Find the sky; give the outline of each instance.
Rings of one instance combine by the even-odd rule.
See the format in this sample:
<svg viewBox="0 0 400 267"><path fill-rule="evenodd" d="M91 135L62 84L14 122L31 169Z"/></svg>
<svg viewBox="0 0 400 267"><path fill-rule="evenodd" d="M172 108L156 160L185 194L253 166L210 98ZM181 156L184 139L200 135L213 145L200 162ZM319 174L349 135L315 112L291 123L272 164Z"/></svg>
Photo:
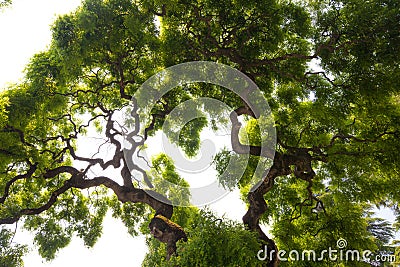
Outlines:
<svg viewBox="0 0 400 267"><path fill-rule="evenodd" d="M73 10L79 5L80 0L13 0L13 5L0 12L0 34L1 38L0 43L0 87L5 84L11 82L13 83L22 77L22 73L31 56L36 53L45 50L50 43L51 37L50 26L57 16L57 14L63 14Z"/></svg>
<svg viewBox="0 0 400 267"><path fill-rule="evenodd" d="M31 56L47 48L51 39L50 27L58 15L71 12L80 4L80 0L13 0L13 5L0 12L0 88L4 88L9 84L18 82L23 76L23 71ZM85 248L82 241L76 237L67 248L60 251L54 261L48 263L43 261L34 250L24 258L26 267L48 267L93 266L101 267L110 266L140 266L146 251L145 241L143 236L133 238L128 233L120 221L107 216L104 226L103 235L94 247L90 249ZM225 215L229 218L240 220L245 211L245 207L239 199L237 190L211 206L220 216ZM19 231L13 241L32 244L32 237L28 232ZM393 215L387 211L382 211L381 215L389 219L393 219Z"/></svg>

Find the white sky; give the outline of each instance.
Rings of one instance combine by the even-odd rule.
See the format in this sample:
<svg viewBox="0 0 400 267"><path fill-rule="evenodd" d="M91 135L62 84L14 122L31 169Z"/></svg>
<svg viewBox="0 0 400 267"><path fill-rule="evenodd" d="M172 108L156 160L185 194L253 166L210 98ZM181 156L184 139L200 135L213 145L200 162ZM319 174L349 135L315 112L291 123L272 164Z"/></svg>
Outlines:
<svg viewBox="0 0 400 267"><path fill-rule="evenodd" d="M58 14L64 14L74 10L79 4L81 0L13 0L13 5L0 13L0 88L4 88L7 83L14 83L23 77L22 72L32 54L45 50L51 39L50 26ZM92 250L85 248L82 241L76 238L68 247L62 250L54 261L45 264L35 251L31 252L25 259L25 267L32 267L96 266L100 267L111 266L140 266L146 250L144 237L131 238L122 223L107 216L102 237ZM240 220L244 212L244 206L239 200L237 191L224 198L211 206L220 215L224 214L233 219ZM17 234L15 241L31 244L32 238L27 232ZM385 212L386 218L393 219L392 215Z"/></svg>
<svg viewBox="0 0 400 267"><path fill-rule="evenodd" d="M1 38L0 45L0 87L8 82L15 82L22 77L22 71L28 62L30 57L35 53L45 50L51 39L50 26L56 17L56 14L63 14L73 10L79 5L80 0L14 0L12 6L0 12L0 34Z"/></svg>

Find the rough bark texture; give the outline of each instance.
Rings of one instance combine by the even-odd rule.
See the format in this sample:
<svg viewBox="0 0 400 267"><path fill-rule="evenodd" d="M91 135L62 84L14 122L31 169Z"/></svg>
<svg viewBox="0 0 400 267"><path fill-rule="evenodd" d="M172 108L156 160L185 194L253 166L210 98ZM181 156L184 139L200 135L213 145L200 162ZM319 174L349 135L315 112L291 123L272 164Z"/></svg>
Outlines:
<svg viewBox="0 0 400 267"><path fill-rule="evenodd" d="M273 163L270 169L266 174L262 182L254 186L250 191L247 198L249 205L248 210L242 219L244 224L251 230L257 232L261 240L267 245L268 251L273 251L278 252L278 249L274 241L263 232L260 226L259 221L262 215L267 211L268 207L264 197L273 187L275 178L281 176L288 175L293 173L296 177L300 178L309 182L309 197L315 200L310 189L311 188L312 178L316 175L312 169L311 164L312 157L307 149L291 149L290 153L284 154L267 149L263 149L257 146L244 145L240 143L239 136L241 126L237 116L245 114L254 117L254 113L246 107L242 107L237 109L230 114L230 118L232 123L231 138L232 149L239 154L243 154L248 153L252 155L273 159ZM275 267L279 265L279 260L276 252L271 260L270 258L266 266L271 267Z"/></svg>
<svg viewBox="0 0 400 267"><path fill-rule="evenodd" d="M180 240L187 241L187 237L182 227L175 223L171 221L167 218L161 215L156 215L151 221L149 225L150 230L152 235L157 239L162 242L167 244L167 260L169 260L172 255L176 252L176 243Z"/></svg>

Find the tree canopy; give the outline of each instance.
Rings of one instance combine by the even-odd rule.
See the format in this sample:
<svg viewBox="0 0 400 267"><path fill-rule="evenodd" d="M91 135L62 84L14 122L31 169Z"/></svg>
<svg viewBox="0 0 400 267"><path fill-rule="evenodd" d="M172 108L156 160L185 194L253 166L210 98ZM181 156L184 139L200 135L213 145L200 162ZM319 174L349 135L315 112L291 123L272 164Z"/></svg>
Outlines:
<svg viewBox="0 0 400 267"><path fill-rule="evenodd" d="M82 238L87 246L92 247L101 235L103 220L108 211L123 222L131 235L147 234L149 251L142 266L338 266L338 262L327 259L318 262L280 261L276 254L263 261L257 259L257 252L264 247L269 250L302 251L312 249L318 252L336 246L338 240L346 240L348 249L393 254L393 248L388 247L400 223L400 137L400 4L399 0L287 1L146 0L85 0L75 12L59 17L52 26L53 38L48 50L34 55L27 66L24 81L4 89L0 94L0 225L12 225L18 222L35 235L35 245L44 259L51 260L61 248L66 247L74 235ZM149 171L126 158L126 131L130 126L128 147L139 156L152 137L162 131L172 133L170 139L191 159L201 154L201 133L207 129L215 131L228 128L230 145L217 153L213 161L219 183L227 189L240 188L247 210L241 223L218 217L211 212L190 206L189 184L180 173L170 155L156 154L148 163ZM178 64L194 61L224 64L243 73L251 82L243 85L240 95L222 86L202 82L180 84L160 97L146 113L136 116L138 99L152 93L149 88L142 96L137 94L143 83L161 71ZM0 266L20 266L25 247L11 242L12 232L3 227L0 233ZM268 114L261 114L248 103L252 96L247 87L252 82L258 86L262 97L269 105ZM374 217L373 207L390 207L397 216L397 225ZM194 104L200 98L215 98L231 109L227 111L214 105ZM184 101L190 101L190 111L196 118L170 120L175 111L175 118L184 118L185 110L179 110ZM84 138L94 130L99 140L94 146ZM341 266L368 266L375 263L348 261ZM174 76L159 76L160 83L174 81ZM272 228L267 234L261 225L268 225ZM261 149L272 144L272 151ZM178 132L172 131L182 124Z"/></svg>

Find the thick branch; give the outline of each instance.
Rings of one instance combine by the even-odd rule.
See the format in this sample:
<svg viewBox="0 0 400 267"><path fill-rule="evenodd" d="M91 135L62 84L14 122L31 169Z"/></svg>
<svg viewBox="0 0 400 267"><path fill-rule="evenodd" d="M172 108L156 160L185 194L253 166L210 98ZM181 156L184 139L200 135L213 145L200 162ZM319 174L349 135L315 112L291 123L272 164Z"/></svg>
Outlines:
<svg viewBox="0 0 400 267"><path fill-rule="evenodd" d="M36 215L41 213L47 210L54 205L60 195L67 191L67 190L71 188L71 185L68 179L64 184L64 185L52 193L50 198L47 203L37 208L24 209L20 211L17 215L8 218L0 219L0 225L3 224L12 224L17 222L22 216L31 215Z"/></svg>
<svg viewBox="0 0 400 267"><path fill-rule="evenodd" d="M150 232L155 238L162 242L167 244L167 260L169 260L171 256L175 253L176 249L176 243L180 240L187 241L187 237L183 229L178 225L167 218L161 215L156 215L151 221L149 225Z"/></svg>
<svg viewBox="0 0 400 267"><path fill-rule="evenodd" d="M171 218L173 212L173 208L166 198L153 192L150 194L145 191L145 190L134 188L130 186L122 186L113 180L107 177L103 176L96 177L92 179L84 179L84 173L78 172L75 168L67 166L63 166L47 172L44 176L54 176L66 172L72 174L70 181L73 188L85 189L102 185L113 190L113 191L121 202L130 202L137 203L139 202L147 204L153 208L156 212L156 214L160 214L168 218ZM151 195L157 195L157 199ZM158 200L161 199L162 201Z"/></svg>
<svg viewBox="0 0 400 267"><path fill-rule="evenodd" d="M19 180L24 179L31 177L36 170L37 168L37 164L32 164L29 169L25 174L21 174L14 177L7 182L4 189L4 193L2 197L0 199L0 204L3 204L8 196L9 196L9 192L11 187L15 182Z"/></svg>
<svg viewBox="0 0 400 267"><path fill-rule="evenodd" d="M274 185L275 178L281 176L288 175L293 173L296 177L303 179L309 182L310 187L307 188L310 190L312 178L316 175L312 169L311 164L312 158L309 154L309 150L299 149L292 154L285 155L287 154L276 153L272 167L268 172L262 182L254 186L250 191L248 195L249 209L243 217L244 224L251 230L257 232L261 240L265 241L269 251L278 251L274 241L267 236L262 230L259 224L259 221L262 215L266 212L268 207L266 201L265 203L264 195L272 189ZM271 260L270 258L267 267L275 267L279 265L279 260L275 254ZM294 165L294 169L290 168Z"/></svg>
<svg viewBox="0 0 400 267"><path fill-rule="evenodd" d="M240 143L239 136L239 132L242 124L238 120L238 115L246 114L254 117L254 113L250 110L245 108L240 108L235 111L231 112L230 119L232 124L231 133L231 142L232 148L235 153L242 154L250 154L250 155L266 157L266 158L273 159L275 155L275 151L272 149L265 146L261 147L260 146L244 145Z"/></svg>
<svg viewBox="0 0 400 267"><path fill-rule="evenodd" d="M274 179L281 174L279 170L278 166L274 165L271 169L265 178L262 182L254 191L250 191L248 195L249 206L248 210L242 219L244 224L251 230L257 232L261 240L265 241L267 245L269 251L278 251L276 246L273 240L267 237L267 236L262 230L259 224L259 220L261 216L265 213L268 207L264 199L264 194L271 190L274 184ZM279 261L275 253L273 258L269 260L268 267L275 267L279 265Z"/></svg>
<svg viewBox="0 0 400 267"><path fill-rule="evenodd" d="M162 201L153 197L144 190L131 187L122 186L110 178L104 176L96 177L92 179L85 179L85 174L70 166L64 166L51 170L47 171L43 176L47 178L53 177L62 173L67 173L71 174L71 178L66 181L62 187L53 192L48 202L40 207L21 210L18 214L11 218L0 219L0 224L11 224L17 222L23 215L34 215L39 214L48 209L55 203L59 195L60 195L70 188L74 188L85 189L102 185L113 190L113 191L121 202L130 202L137 203L139 202L147 204L153 208L156 212L156 214L160 214L169 219L172 215L173 211L173 206L168 203L166 199L161 199Z"/></svg>

